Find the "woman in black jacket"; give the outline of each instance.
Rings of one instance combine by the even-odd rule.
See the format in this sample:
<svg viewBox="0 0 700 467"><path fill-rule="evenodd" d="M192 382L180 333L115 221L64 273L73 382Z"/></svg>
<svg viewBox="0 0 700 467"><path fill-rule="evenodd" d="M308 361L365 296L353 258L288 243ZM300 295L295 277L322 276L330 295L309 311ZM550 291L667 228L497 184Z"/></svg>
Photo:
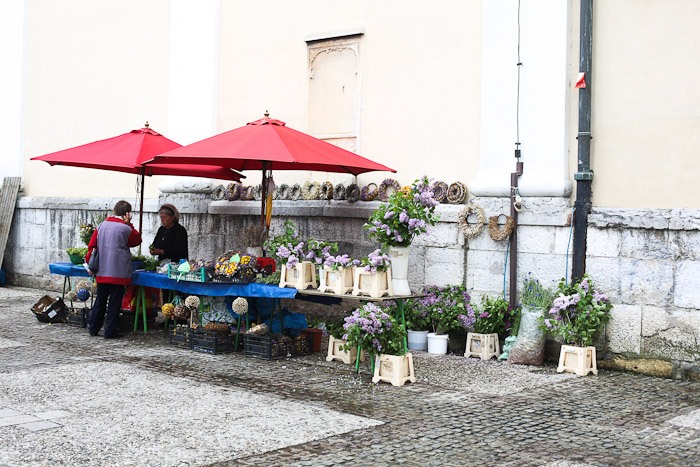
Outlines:
<svg viewBox="0 0 700 467"><path fill-rule="evenodd" d="M154 240L152 244L149 248L151 255L157 255L159 260L168 259L173 262L178 262L182 259L189 260L188 248L187 231L179 222L180 214L173 204L163 204L159 210L159 214L162 225L158 230Z"/></svg>

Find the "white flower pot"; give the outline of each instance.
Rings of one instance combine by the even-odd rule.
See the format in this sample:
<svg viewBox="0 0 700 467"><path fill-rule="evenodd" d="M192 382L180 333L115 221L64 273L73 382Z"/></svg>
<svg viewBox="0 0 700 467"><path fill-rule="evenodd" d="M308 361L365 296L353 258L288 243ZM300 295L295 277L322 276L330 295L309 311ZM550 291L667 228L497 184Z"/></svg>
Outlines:
<svg viewBox="0 0 700 467"><path fill-rule="evenodd" d="M428 353L435 354L447 354L447 349L449 337L447 334L443 334L427 333L427 345Z"/></svg>
<svg viewBox="0 0 700 467"><path fill-rule="evenodd" d="M558 368L556 372L569 372L574 373L580 376L585 376L590 372L597 376L597 363L596 348L592 346L585 347L581 347L566 345L561 346Z"/></svg>
<svg viewBox="0 0 700 467"><path fill-rule="evenodd" d="M500 354L500 345L499 338L497 333L484 334L474 333L468 333L467 336L466 347L464 357L478 357L484 360L489 360L494 357L498 358Z"/></svg>
<svg viewBox="0 0 700 467"><path fill-rule="evenodd" d="M390 246L389 248L388 255L391 260L392 289L394 295L410 295L411 291L408 282L408 268L409 262L410 246L404 247Z"/></svg>
<svg viewBox="0 0 700 467"><path fill-rule="evenodd" d="M407 330L408 336L408 349L413 350L426 351L428 346L427 341L427 337L428 331L419 331Z"/></svg>
<svg viewBox="0 0 700 467"><path fill-rule="evenodd" d="M354 296L366 295L374 298L378 298L386 295L393 296L391 270L381 271L377 271L373 274L370 272L365 271L363 267L356 267L354 270L354 284L352 294Z"/></svg>
<svg viewBox="0 0 700 467"><path fill-rule="evenodd" d="M321 292L329 292L341 295L352 292L354 284L354 276L352 267L348 268L338 267L336 271L330 266L324 266L320 271L320 283L318 289Z"/></svg>
<svg viewBox="0 0 700 467"><path fill-rule="evenodd" d="M302 290L310 287L315 288L317 287L316 271L313 263L309 261L303 261L298 263L292 268L288 268L284 264L280 269L281 274L279 287L293 287Z"/></svg>
<svg viewBox="0 0 700 467"><path fill-rule="evenodd" d="M400 356L380 354L375 357L375 368L372 382L377 383L381 381L387 382L395 386L401 386L407 381L414 383L416 380L414 370L412 354L408 353Z"/></svg>

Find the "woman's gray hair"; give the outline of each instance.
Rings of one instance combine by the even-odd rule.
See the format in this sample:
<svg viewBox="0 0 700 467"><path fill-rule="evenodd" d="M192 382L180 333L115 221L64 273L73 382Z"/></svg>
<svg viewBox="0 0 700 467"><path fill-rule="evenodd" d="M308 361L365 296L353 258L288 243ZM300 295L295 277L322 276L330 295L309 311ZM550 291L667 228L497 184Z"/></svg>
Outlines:
<svg viewBox="0 0 700 467"><path fill-rule="evenodd" d="M180 218L180 214L176 207L171 204L167 203L162 205L159 209L158 213L165 212L174 216L176 222L178 222Z"/></svg>

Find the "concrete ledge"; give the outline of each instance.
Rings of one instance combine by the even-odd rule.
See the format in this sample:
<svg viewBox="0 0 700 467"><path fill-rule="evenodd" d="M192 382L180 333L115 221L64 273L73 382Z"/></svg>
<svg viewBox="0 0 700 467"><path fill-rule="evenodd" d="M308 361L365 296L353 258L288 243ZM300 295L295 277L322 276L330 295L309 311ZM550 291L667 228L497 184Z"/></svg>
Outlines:
<svg viewBox="0 0 700 467"><path fill-rule="evenodd" d="M610 359L602 360L598 361L598 367L610 370L614 370L632 372L652 376L664 378L671 378L673 373L673 364L667 361L658 359L651 359L625 356L623 355L617 355Z"/></svg>

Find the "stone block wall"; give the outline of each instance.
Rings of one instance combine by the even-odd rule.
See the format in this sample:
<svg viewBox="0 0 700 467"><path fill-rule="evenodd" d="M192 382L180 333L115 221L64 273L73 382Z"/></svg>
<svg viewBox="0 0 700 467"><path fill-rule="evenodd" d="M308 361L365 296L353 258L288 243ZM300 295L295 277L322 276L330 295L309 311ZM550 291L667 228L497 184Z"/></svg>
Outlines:
<svg viewBox="0 0 700 467"><path fill-rule="evenodd" d="M594 209L589 219L587 258L587 271L614 303L613 318L607 330L609 350L618 354L665 359L684 365L697 365L700 360L700 260L700 210L636 210ZM63 278L49 274L47 263L67 260L66 247L81 246L78 225L108 211L117 200L104 198L83 199L22 197L18 201L4 262L10 284L60 290ZM495 242L485 229L479 236L466 241L456 225L463 206L441 205L437 208L441 221L412 244L409 268L409 282L414 292L426 285L465 284L477 303L481 294L498 295L503 293L510 257L506 241ZM147 250L159 225L157 210L162 202L172 202L181 210L183 224L188 231L191 258L214 259L226 250L257 246L254 233L260 227L260 201L212 201L207 193L164 193L160 198L146 200L144 207L143 252ZM518 233L518 283L531 273L545 283L556 284L561 277L570 277L572 251L571 208L566 198L524 198ZM281 233L284 220L291 219L299 228L301 237L338 242L341 251L355 257L364 256L377 247L368 237L362 226L379 202L309 201L278 201L274 202L271 235ZM487 217L510 212L507 198L484 198L472 200L484 208Z"/></svg>

